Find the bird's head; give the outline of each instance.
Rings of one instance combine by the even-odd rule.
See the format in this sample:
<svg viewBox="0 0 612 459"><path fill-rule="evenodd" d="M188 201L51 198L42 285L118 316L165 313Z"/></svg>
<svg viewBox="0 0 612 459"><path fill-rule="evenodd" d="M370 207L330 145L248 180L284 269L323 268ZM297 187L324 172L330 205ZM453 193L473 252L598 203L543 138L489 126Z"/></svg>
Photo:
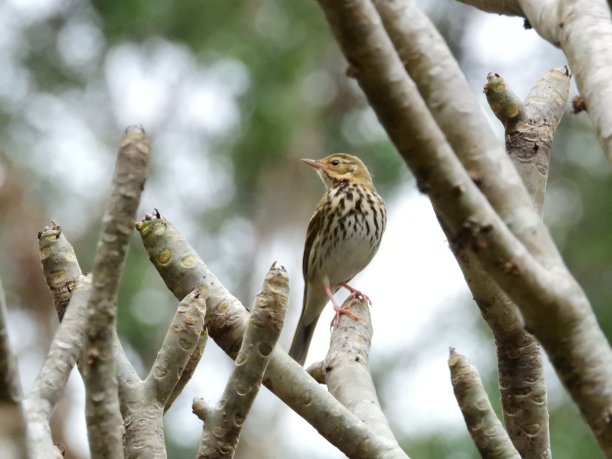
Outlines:
<svg viewBox="0 0 612 459"><path fill-rule="evenodd" d="M350 183L365 186L369 188L374 189L372 178L366 166L358 157L344 153L335 153L319 160L305 159L301 160L316 169L319 175L328 189L339 185L343 183Z"/></svg>

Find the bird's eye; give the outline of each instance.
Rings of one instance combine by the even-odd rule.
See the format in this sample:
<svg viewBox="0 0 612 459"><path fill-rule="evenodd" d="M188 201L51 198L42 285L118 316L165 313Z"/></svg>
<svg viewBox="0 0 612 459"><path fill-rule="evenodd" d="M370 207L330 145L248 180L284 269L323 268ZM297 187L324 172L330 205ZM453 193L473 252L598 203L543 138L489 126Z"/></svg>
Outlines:
<svg viewBox="0 0 612 459"><path fill-rule="evenodd" d="M334 166L338 166L340 164L340 160L336 159L335 159L331 161L331 165Z"/></svg>

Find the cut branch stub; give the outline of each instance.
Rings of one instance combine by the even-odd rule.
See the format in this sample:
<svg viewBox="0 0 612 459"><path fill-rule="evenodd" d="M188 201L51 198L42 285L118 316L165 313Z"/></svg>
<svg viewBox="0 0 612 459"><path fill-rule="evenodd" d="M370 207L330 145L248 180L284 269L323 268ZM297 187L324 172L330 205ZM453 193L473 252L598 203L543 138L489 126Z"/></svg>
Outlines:
<svg viewBox="0 0 612 459"><path fill-rule="evenodd" d="M471 436L481 455L485 459L520 459L520 456L514 447L501 423L495 414L476 368L469 364L466 358L451 348L448 363L451 374L451 381L456 398Z"/></svg>
<svg viewBox="0 0 612 459"><path fill-rule="evenodd" d="M62 320L67 306L77 282L81 276L82 272L72 246L65 237L60 226L52 220L43 230L38 233L40 259L43 267L43 271L48 287L52 294L56 310L60 321Z"/></svg>

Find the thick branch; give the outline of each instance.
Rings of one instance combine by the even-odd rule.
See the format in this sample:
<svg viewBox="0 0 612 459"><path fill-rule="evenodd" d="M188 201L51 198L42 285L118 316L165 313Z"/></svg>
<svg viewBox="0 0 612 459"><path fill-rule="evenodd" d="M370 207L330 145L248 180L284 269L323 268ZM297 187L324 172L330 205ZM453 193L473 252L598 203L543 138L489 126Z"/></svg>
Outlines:
<svg viewBox="0 0 612 459"><path fill-rule="evenodd" d="M530 91L524 104L518 105L519 111L511 118L502 119L505 129L506 149L534 203L539 215L542 215L543 206L551 154L553 135L566 109L571 76L567 67L554 68L542 76ZM498 76L489 80L485 86L485 92L490 103L493 95L502 96L509 91L503 79ZM487 89L492 85L497 86L497 91L491 91Z"/></svg>
<svg viewBox="0 0 612 459"><path fill-rule="evenodd" d="M141 382L141 380L136 371L129 361L118 336L116 330L113 334L117 368L118 390L120 401L121 404L124 398L125 392L130 391L132 386ZM79 366L80 371L82 366Z"/></svg>
<svg viewBox="0 0 612 459"><path fill-rule="evenodd" d="M127 358L115 332L113 337L116 348L118 381L121 407L126 427L125 448L128 457L166 457L163 430L164 403L156 400L167 398L170 392L176 397L188 379L180 371L180 366L195 365L201 356L204 312L197 313L192 309L205 306L203 302L188 295L179 309L169 331L170 341L178 336L174 344L178 349L171 349L167 342L160 359L170 360L166 368L158 361L153 371L148 386L140 380ZM31 445L35 445L36 457L46 457L45 451L53 447L49 425L49 417L62 391L72 365L82 351L85 332L86 315L85 310L87 299L79 302L79 293L74 290L82 280L64 274L68 272L75 276L82 276L72 247L61 232L60 227L53 223L40 233L40 250L45 275L56 300L60 297L63 305L65 300L70 299L71 307L63 309L68 311L55 339L59 343L61 354L57 354L55 343L51 348L50 355L30 397L32 401L27 405L35 407L28 412ZM190 355L188 349L184 349L191 335L195 348ZM47 376L48 372L58 370L62 373L51 377ZM79 314L80 322L76 323L73 319L74 314ZM52 385L48 388L44 385L48 379ZM180 378L185 382L181 385L175 382ZM194 352L198 354L197 360L193 356ZM160 384L156 391L155 382ZM165 403L166 410L169 405L169 401ZM74 299L69 298L74 292ZM56 292L63 293L61 297Z"/></svg>
<svg viewBox="0 0 612 459"><path fill-rule="evenodd" d="M272 350L275 346L282 329L289 293L289 281L285 268L274 263L266 275L261 291L258 295L247 325L241 347L235 360L235 368L215 409L209 412L204 426L201 443L197 454L197 458L233 458L243 423L261 386L264 373L269 361Z"/></svg>
<svg viewBox="0 0 612 459"><path fill-rule="evenodd" d="M584 292L562 264L558 263L555 249L551 268L544 268L512 233L523 234L526 228L537 228L546 231L530 203L514 210L517 219L504 224L478 189L466 170L453 153L412 83L403 70L403 66L380 24L380 20L370 4L364 1L343 1L319 0L336 36L351 64L355 67L358 80L384 127L413 172L421 189L427 193L458 256L467 251L477 255L483 266L500 286L521 309L528 329L540 340L563 381L604 448L612 454L612 425L608 422L612 396L612 354L606 338L599 328ZM509 174L520 180L512 166L510 174L505 166L492 171L493 177ZM533 242L542 239L541 235L527 235ZM535 252L548 255L551 251L547 248ZM481 176L477 174L474 178L480 185Z"/></svg>
<svg viewBox="0 0 612 459"><path fill-rule="evenodd" d="M576 78L576 83L580 92L584 99L599 140L610 161L612 161L612 114L609 108L612 104L612 87L609 83L612 79L612 57L609 52L612 47L612 24L609 1L601 0L565 0L561 1L519 0L520 5L531 24L541 36L553 44L561 47Z"/></svg>
<svg viewBox="0 0 612 459"><path fill-rule="evenodd" d="M349 9L338 12L334 9L344 2L331 2L328 8L333 12L331 17L333 28L340 28L339 37L353 61L357 59L365 71L357 73L360 83L392 140L416 176L420 189L428 192L437 213L443 218L444 227L452 244L462 250L469 249L477 252L496 274L504 289L529 298L530 303L545 303L549 308L551 303L558 302L566 303L567 297L559 292L559 285L550 285L552 270L542 268L499 218L451 150L412 82L403 71L402 65L368 3L359 1L357 13ZM523 216L523 220L530 220L534 212L530 210ZM539 306L532 309L535 314L543 312ZM518 276L513 267L519 268L522 275ZM516 171L510 162L512 172L516 177ZM350 29L357 23L357 30ZM534 226L531 220L526 226ZM535 214L539 224L540 218Z"/></svg>
<svg viewBox="0 0 612 459"><path fill-rule="evenodd" d="M119 406L114 343L117 291L134 219L146 178L149 158L149 148L147 139L142 128L132 127L127 129L118 153L110 200L102 221L102 228L92 271L93 289L88 306L88 316L85 359L86 413L90 450L93 458L123 458L123 426Z"/></svg>
<svg viewBox="0 0 612 459"><path fill-rule="evenodd" d="M502 14L525 16L531 25L541 36L552 44L562 48L575 75L578 88L585 101L599 141L611 162L612 160L612 115L608 107L612 106L612 89L608 83L611 79L612 59L608 51L612 46L612 22L610 16L610 0L577 1L553 0L549 1L535 0L457 0L463 3L469 4L484 11Z"/></svg>
<svg viewBox="0 0 612 459"><path fill-rule="evenodd" d="M207 291L207 319L210 335L230 357L235 358L242 342L248 314L243 305L229 293L178 232L165 218L148 215L137 227L150 258L167 286L179 300L196 287ZM387 441L373 434L367 426L353 415L310 377L285 351L276 346L272 352L264 378L263 384L317 429L319 433L351 458L406 458L405 454Z"/></svg>
<svg viewBox="0 0 612 459"><path fill-rule="evenodd" d="M506 432L498 419L491 405L476 368L469 364L463 355L457 353L451 348L448 364L451 372L451 380L454 392L470 434L483 459L517 459L521 457L512 444Z"/></svg>
<svg viewBox="0 0 612 459"><path fill-rule="evenodd" d="M495 337L497 347L499 380L505 422L509 435L523 458L551 458L543 363L539 344L534 337L525 331L522 317L516 306L482 268L472 255L467 254L458 261L476 302ZM499 75L488 75L485 92L492 109L506 128L507 150L527 188L540 214L543 207L553 134L563 114L569 91L570 75L566 68L550 70L538 81L523 104L509 88Z"/></svg>
<svg viewBox="0 0 612 459"><path fill-rule="evenodd" d="M550 447L546 390L540 345L532 335L525 331L522 316L514 303L487 274L473 256L467 255L459 260L459 264L465 277L466 281L483 316L492 331L496 341L500 390L505 423L512 442L524 458L550 458Z"/></svg>
<svg viewBox="0 0 612 459"><path fill-rule="evenodd" d="M120 393L121 409L125 427L125 457L134 459L145 457L166 458L166 451L164 439L163 414L169 398L181 377L183 370L197 346L204 326L205 308L205 298L198 289L188 294L180 303L155 361L145 381L136 380L126 384L120 377L119 382L121 389Z"/></svg>
<svg viewBox="0 0 612 459"><path fill-rule="evenodd" d="M427 17L417 6L414 0L374 0L376 7L401 60L447 140L464 167L475 181L492 206L509 228L535 257L547 266L562 265L562 261L553 241L534 209L532 202L517 172L508 159L503 148L490 127L464 75L444 40Z"/></svg>
<svg viewBox="0 0 612 459"><path fill-rule="evenodd" d="M546 389L540 345L532 335L525 331L521 314L514 303L490 277L473 256L467 255L459 260L459 264L465 277L466 281L483 316L493 333L496 342L500 390L505 424L514 445L524 458L551 458L550 447Z"/></svg>
<svg viewBox="0 0 612 459"><path fill-rule="evenodd" d="M586 104L588 113L596 130L597 136L609 160L612 161L612 114L610 108L612 104L612 57L609 52L612 47L612 22L609 4L603 0L592 1L560 1L558 28L559 26L560 43L576 79L576 84Z"/></svg>
<svg viewBox="0 0 612 459"><path fill-rule="evenodd" d="M183 300L171 325L159 355L146 383L141 380L127 359L117 335L113 333L117 359L117 370L121 408L126 428L125 450L128 457L166 457L163 430L163 414L187 382L202 354L206 334L203 327L205 300L193 292ZM43 395L49 402L40 403L37 398L31 403L36 407L31 413L33 420L31 438L35 438L37 457L47 457L42 451L53 447L48 423L48 419L65 383L71 364L82 351L85 331L85 302L77 303L77 292L55 339L64 343L60 349L72 353L70 357L63 356L58 359L70 365L48 364L51 369L57 367L67 374L53 386L55 391L49 394L47 389ZM81 273L74 250L63 235L59 226L52 224L39 233L41 257L45 275L55 299L65 306L79 281ZM80 311L82 322L72 326L72 316ZM64 327L69 327L68 338L74 341L74 345L66 344ZM50 378L41 376L43 382ZM52 345L51 354L56 354Z"/></svg>
<svg viewBox="0 0 612 459"><path fill-rule="evenodd" d="M319 364L327 386L330 393L360 419L370 427L374 433L383 437L389 441L398 444L396 439L381 408L374 385L369 367L369 355L373 331L371 320L370 309L366 301L349 297L342 307L350 307L351 312L358 317L358 321L352 319L347 316L341 316L338 326L333 330L330 343L330 348L324 361Z"/></svg>

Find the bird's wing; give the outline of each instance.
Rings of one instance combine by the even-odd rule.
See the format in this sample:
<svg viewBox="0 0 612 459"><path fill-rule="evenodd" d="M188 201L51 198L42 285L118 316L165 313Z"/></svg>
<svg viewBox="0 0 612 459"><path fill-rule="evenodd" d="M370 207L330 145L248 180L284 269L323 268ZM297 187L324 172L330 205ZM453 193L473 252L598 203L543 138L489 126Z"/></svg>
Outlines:
<svg viewBox="0 0 612 459"><path fill-rule="evenodd" d="M303 256L303 275L305 280L307 277L309 260L310 258L310 253L313 247L316 238L324 222L322 207L322 203L325 201L325 195L319 203L315 212L310 219L307 230Z"/></svg>

